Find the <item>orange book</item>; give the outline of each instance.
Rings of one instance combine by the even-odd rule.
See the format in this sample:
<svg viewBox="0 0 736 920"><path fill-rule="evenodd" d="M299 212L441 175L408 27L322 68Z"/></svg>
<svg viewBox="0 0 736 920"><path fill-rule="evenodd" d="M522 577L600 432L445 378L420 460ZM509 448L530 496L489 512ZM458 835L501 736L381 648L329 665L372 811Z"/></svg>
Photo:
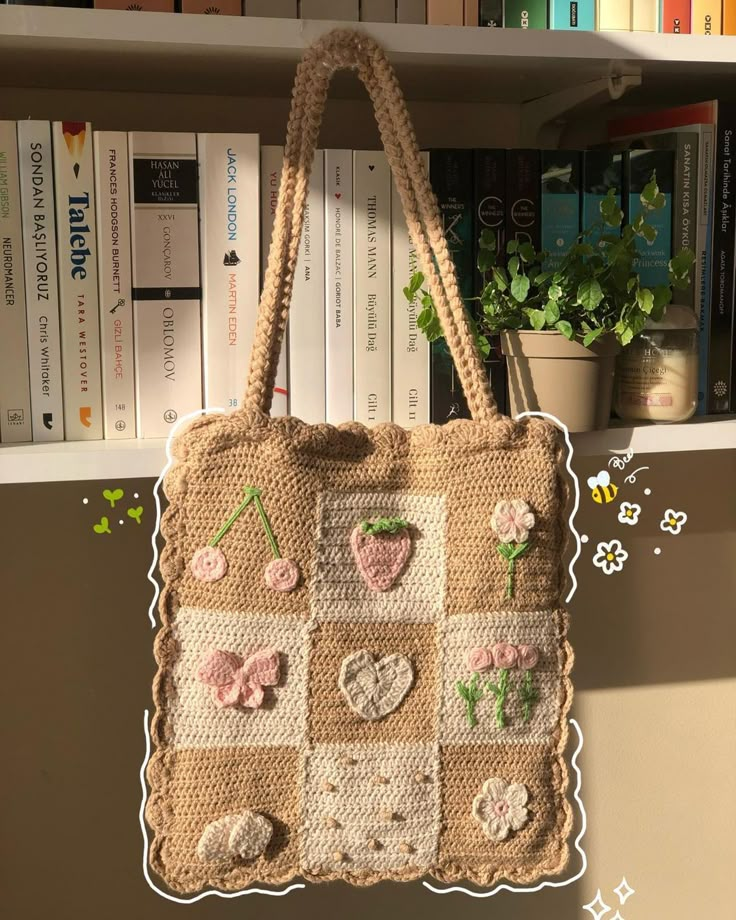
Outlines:
<svg viewBox="0 0 736 920"><path fill-rule="evenodd" d="M427 0L427 23L435 25L455 25L462 26L464 23L464 0Z"/></svg>
<svg viewBox="0 0 736 920"><path fill-rule="evenodd" d="M709 35L720 35L722 32L722 19L721 0L692 0L692 22L691 24L692 34Z"/></svg>
<svg viewBox="0 0 736 920"><path fill-rule="evenodd" d="M736 0L723 0L723 26L722 33L725 35L736 35Z"/></svg>
<svg viewBox="0 0 736 920"><path fill-rule="evenodd" d="M479 26L479 4L480 0L464 0L464 26Z"/></svg>

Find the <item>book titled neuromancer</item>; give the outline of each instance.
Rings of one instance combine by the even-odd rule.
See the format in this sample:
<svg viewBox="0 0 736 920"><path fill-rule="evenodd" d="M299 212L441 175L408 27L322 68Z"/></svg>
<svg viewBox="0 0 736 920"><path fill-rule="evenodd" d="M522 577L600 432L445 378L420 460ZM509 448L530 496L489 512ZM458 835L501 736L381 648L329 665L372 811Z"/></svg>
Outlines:
<svg viewBox="0 0 736 920"><path fill-rule="evenodd" d="M202 408L200 329L200 285L198 231L198 172L195 134L132 132L129 136L132 208L133 287L138 428L139 437L166 437L179 419Z"/></svg>

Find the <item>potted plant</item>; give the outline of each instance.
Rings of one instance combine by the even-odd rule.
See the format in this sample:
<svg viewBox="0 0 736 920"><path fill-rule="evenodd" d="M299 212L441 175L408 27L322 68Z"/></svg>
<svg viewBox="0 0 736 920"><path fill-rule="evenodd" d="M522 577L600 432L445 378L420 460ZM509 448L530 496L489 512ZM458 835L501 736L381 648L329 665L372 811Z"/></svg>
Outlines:
<svg viewBox="0 0 736 920"><path fill-rule="evenodd" d="M642 210L632 222L622 226L623 215L612 188L600 204L601 220L582 232L554 270L546 267L548 252L537 252L529 242L508 241L505 254L498 253L495 233L484 229L479 244L478 268L485 280L474 322L478 345L486 357L490 349L488 336L500 333L503 353L507 356L511 416L527 411L545 411L557 417L573 432L606 427L610 416L615 356L644 328L648 320L660 321L672 297L672 287L687 287L695 256L689 249L682 250L668 262L668 284L651 288L642 286L636 268L641 242L653 243L657 231L647 220L648 214L663 207L666 201L653 176L640 195ZM409 300L421 295L418 325L431 342L443 335L432 298L422 287L424 277L416 272L403 292Z"/></svg>

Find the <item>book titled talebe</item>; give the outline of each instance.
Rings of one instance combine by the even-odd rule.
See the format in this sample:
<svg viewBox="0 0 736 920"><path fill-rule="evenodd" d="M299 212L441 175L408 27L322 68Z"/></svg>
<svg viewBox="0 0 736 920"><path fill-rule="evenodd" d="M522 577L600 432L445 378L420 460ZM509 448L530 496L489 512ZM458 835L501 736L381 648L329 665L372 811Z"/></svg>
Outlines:
<svg viewBox="0 0 736 920"><path fill-rule="evenodd" d="M196 138L192 133L131 132L129 136L132 204L133 281L138 427L139 437L166 437L178 420L202 408L200 329L200 285L198 231L198 176Z"/></svg>
<svg viewBox="0 0 736 920"><path fill-rule="evenodd" d="M62 366L63 398L66 438L70 440L101 439L103 435L97 268L97 255L92 132L89 122L53 122L52 131L53 142Z"/></svg>

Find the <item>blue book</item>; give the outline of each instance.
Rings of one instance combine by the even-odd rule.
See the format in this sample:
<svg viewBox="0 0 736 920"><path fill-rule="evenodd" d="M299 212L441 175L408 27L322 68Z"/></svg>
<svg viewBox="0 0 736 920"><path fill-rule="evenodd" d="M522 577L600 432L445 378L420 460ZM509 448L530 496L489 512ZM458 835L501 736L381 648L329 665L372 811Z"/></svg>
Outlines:
<svg viewBox="0 0 736 920"><path fill-rule="evenodd" d="M541 232L541 248L549 254L544 266L545 270L556 270L580 233L580 153L576 151L558 150L543 150L541 154L542 159Z"/></svg>
<svg viewBox="0 0 736 920"><path fill-rule="evenodd" d="M554 30L596 31L596 0L549 0L549 6L550 28Z"/></svg>
<svg viewBox="0 0 736 920"><path fill-rule="evenodd" d="M650 243L641 237L637 239L638 258L634 266L639 275L641 285L650 288L669 283L669 262L672 257L673 241L674 150L637 149L624 152L624 179L626 220L631 224L644 209L639 195L655 174L660 192L665 196L665 205L660 209L646 212L646 222L656 230L656 238Z"/></svg>
<svg viewBox="0 0 736 920"><path fill-rule="evenodd" d="M615 189L617 206L622 207L622 152L613 150L599 150L584 151L582 162L582 182L581 229L586 230L597 225L596 230L586 237L586 242L595 245L599 242L601 235L615 233L614 229L603 225L600 209L600 204L611 188Z"/></svg>

